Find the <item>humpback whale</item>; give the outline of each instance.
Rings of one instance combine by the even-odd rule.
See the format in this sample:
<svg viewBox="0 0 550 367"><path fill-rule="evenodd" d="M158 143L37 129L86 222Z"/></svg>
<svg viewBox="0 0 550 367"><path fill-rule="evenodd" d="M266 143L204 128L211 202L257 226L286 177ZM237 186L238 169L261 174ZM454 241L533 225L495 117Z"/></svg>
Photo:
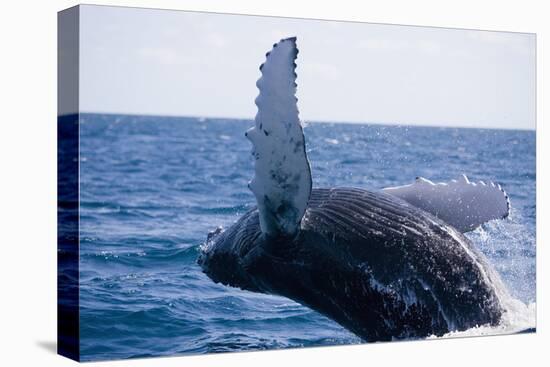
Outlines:
<svg viewBox="0 0 550 367"><path fill-rule="evenodd" d="M440 335L481 325L497 325L505 313L507 292L499 276L486 259L463 234L490 220L507 217L510 209L508 197L500 185L490 182L471 182L464 176L446 183L434 183L421 177L409 185L373 190L351 187L314 188L305 145L305 139L297 108L295 62L298 52L295 37L284 39L275 44L260 67L261 76L257 83L259 94L255 101L258 108L254 126L245 133L253 145L254 177L249 185L257 204L226 230L219 228L209 233L199 255L198 262L204 272L215 282L245 290L287 297L328 317L368 342Z"/></svg>

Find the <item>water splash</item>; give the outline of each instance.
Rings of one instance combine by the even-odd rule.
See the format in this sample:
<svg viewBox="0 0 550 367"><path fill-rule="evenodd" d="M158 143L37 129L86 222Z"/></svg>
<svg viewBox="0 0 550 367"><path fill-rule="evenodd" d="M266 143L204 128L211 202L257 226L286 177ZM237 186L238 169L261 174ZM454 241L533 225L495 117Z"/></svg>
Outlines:
<svg viewBox="0 0 550 367"><path fill-rule="evenodd" d="M534 331L536 327L536 303L532 303L526 304L516 299L510 298L507 302L506 306L507 310L503 315L501 322L497 326L482 325L462 331L456 331L450 332L440 337L432 336L427 339L450 338L454 338L475 336L503 335Z"/></svg>

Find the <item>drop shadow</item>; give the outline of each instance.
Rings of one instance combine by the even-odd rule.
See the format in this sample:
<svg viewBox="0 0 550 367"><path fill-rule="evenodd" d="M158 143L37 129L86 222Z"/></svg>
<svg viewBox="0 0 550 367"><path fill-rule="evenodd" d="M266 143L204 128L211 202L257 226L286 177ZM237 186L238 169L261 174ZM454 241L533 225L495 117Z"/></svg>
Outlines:
<svg viewBox="0 0 550 367"><path fill-rule="evenodd" d="M49 352L55 354L57 354L57 342L55 341L36 341L36 345Z"/></svg>

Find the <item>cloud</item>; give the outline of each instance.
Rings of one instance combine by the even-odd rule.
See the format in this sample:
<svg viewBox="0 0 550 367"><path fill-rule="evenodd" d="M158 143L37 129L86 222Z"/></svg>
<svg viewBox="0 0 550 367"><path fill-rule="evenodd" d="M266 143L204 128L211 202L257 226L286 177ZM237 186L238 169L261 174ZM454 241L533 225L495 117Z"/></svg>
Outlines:
<svg viewBox="0 0 550 367"><path fill-rule="evenodd" d="M333 65L329 64L317 63L310 63L307 65L307 69L304 69L303 72L309 74L313 74L312 77L317 78L324 79L332 81L337 81L341 79L342 74L341 70L337 67Z"/></svg>
<svg viewBox="0 0 550 367"><path fill-rule="evenodd" d="M425 40L421 39L419 40L387 39L368 39L366 40L362 40L357 43L357 47L360 49L373 50L388 50L392 51L411 50L417 50L429 54L435 54L440 53L441 49L442 49L441 44L433 40Z"/></svg>
<svg viewBox="0 0 550 367"><path fill-rule="evenodd" d="M466 31L467 36L468 38L484 42L493 43L500 43L498 44L507 43L515 43L517 36L513 33L505 32L487 31L483 31L473 30L471 31Z"/></svg>
<svg viewBox="0 0 550 367"><path fill-rule="evenodd" d="M207 43L213 47L218 48L224 48L228 46L228 42L227 38L222 35L221 33L213 32L211 33L210 33L205 36L206 40Z"/></svg>
<svg viewBox="0 0 550 367"><path fill-rule="evenodd" d="M160 65L168 66L179 65L184 64L185 57L181 57L176 50L176 49L168 47L151 47L146 47L138 48L136 52L138 56L146 60L154 63Z"/></svg>
<svg viewBox="0 0 550 367"><path fill-rule="evenodd" d="M535 48L535 34L492 31L480 31L474 30L472 31L467 31L466 35L469 39L474 40L486 45L490 45L496 47L503 47L513 52L518 52L521 54L534 56Z"/></svg>

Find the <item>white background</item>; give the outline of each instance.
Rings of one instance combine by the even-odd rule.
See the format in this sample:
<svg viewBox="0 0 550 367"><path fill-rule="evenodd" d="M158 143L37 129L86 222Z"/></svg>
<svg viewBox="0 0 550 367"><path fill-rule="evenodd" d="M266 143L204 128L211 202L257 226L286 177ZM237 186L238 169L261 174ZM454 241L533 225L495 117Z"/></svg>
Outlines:
<svg viewBox="0 0 550 367"><path fill-rule="evenodd" d="M77 3L73 1L50 0L46 1L6 1L0 7L0 196L0 272L0 365L5 366L61 366L76 364L55 354L56 324L56 12ZM538 50L537 187L537 291L538 319L537 334L353 346L265 352L255 352L97 363L100 365L133 366L213 366L222 364L230 366L330 365L359 364L364 365L463 366L470 365L513 366L548 365L550 359L549 346L548 285L548 251L545 242L548 238L548 178L549 140L542 109L549 106L542 89L549 86L549 74L546 70L550 56L550 23L544 1L482 1L392 0L376 3L369 1L284 1L250 1L242 0L220 1L162 1L113 1L94 1L98 4L125 5L266 15L276 15L311 18L530 32L537 33Z"/></svg>

